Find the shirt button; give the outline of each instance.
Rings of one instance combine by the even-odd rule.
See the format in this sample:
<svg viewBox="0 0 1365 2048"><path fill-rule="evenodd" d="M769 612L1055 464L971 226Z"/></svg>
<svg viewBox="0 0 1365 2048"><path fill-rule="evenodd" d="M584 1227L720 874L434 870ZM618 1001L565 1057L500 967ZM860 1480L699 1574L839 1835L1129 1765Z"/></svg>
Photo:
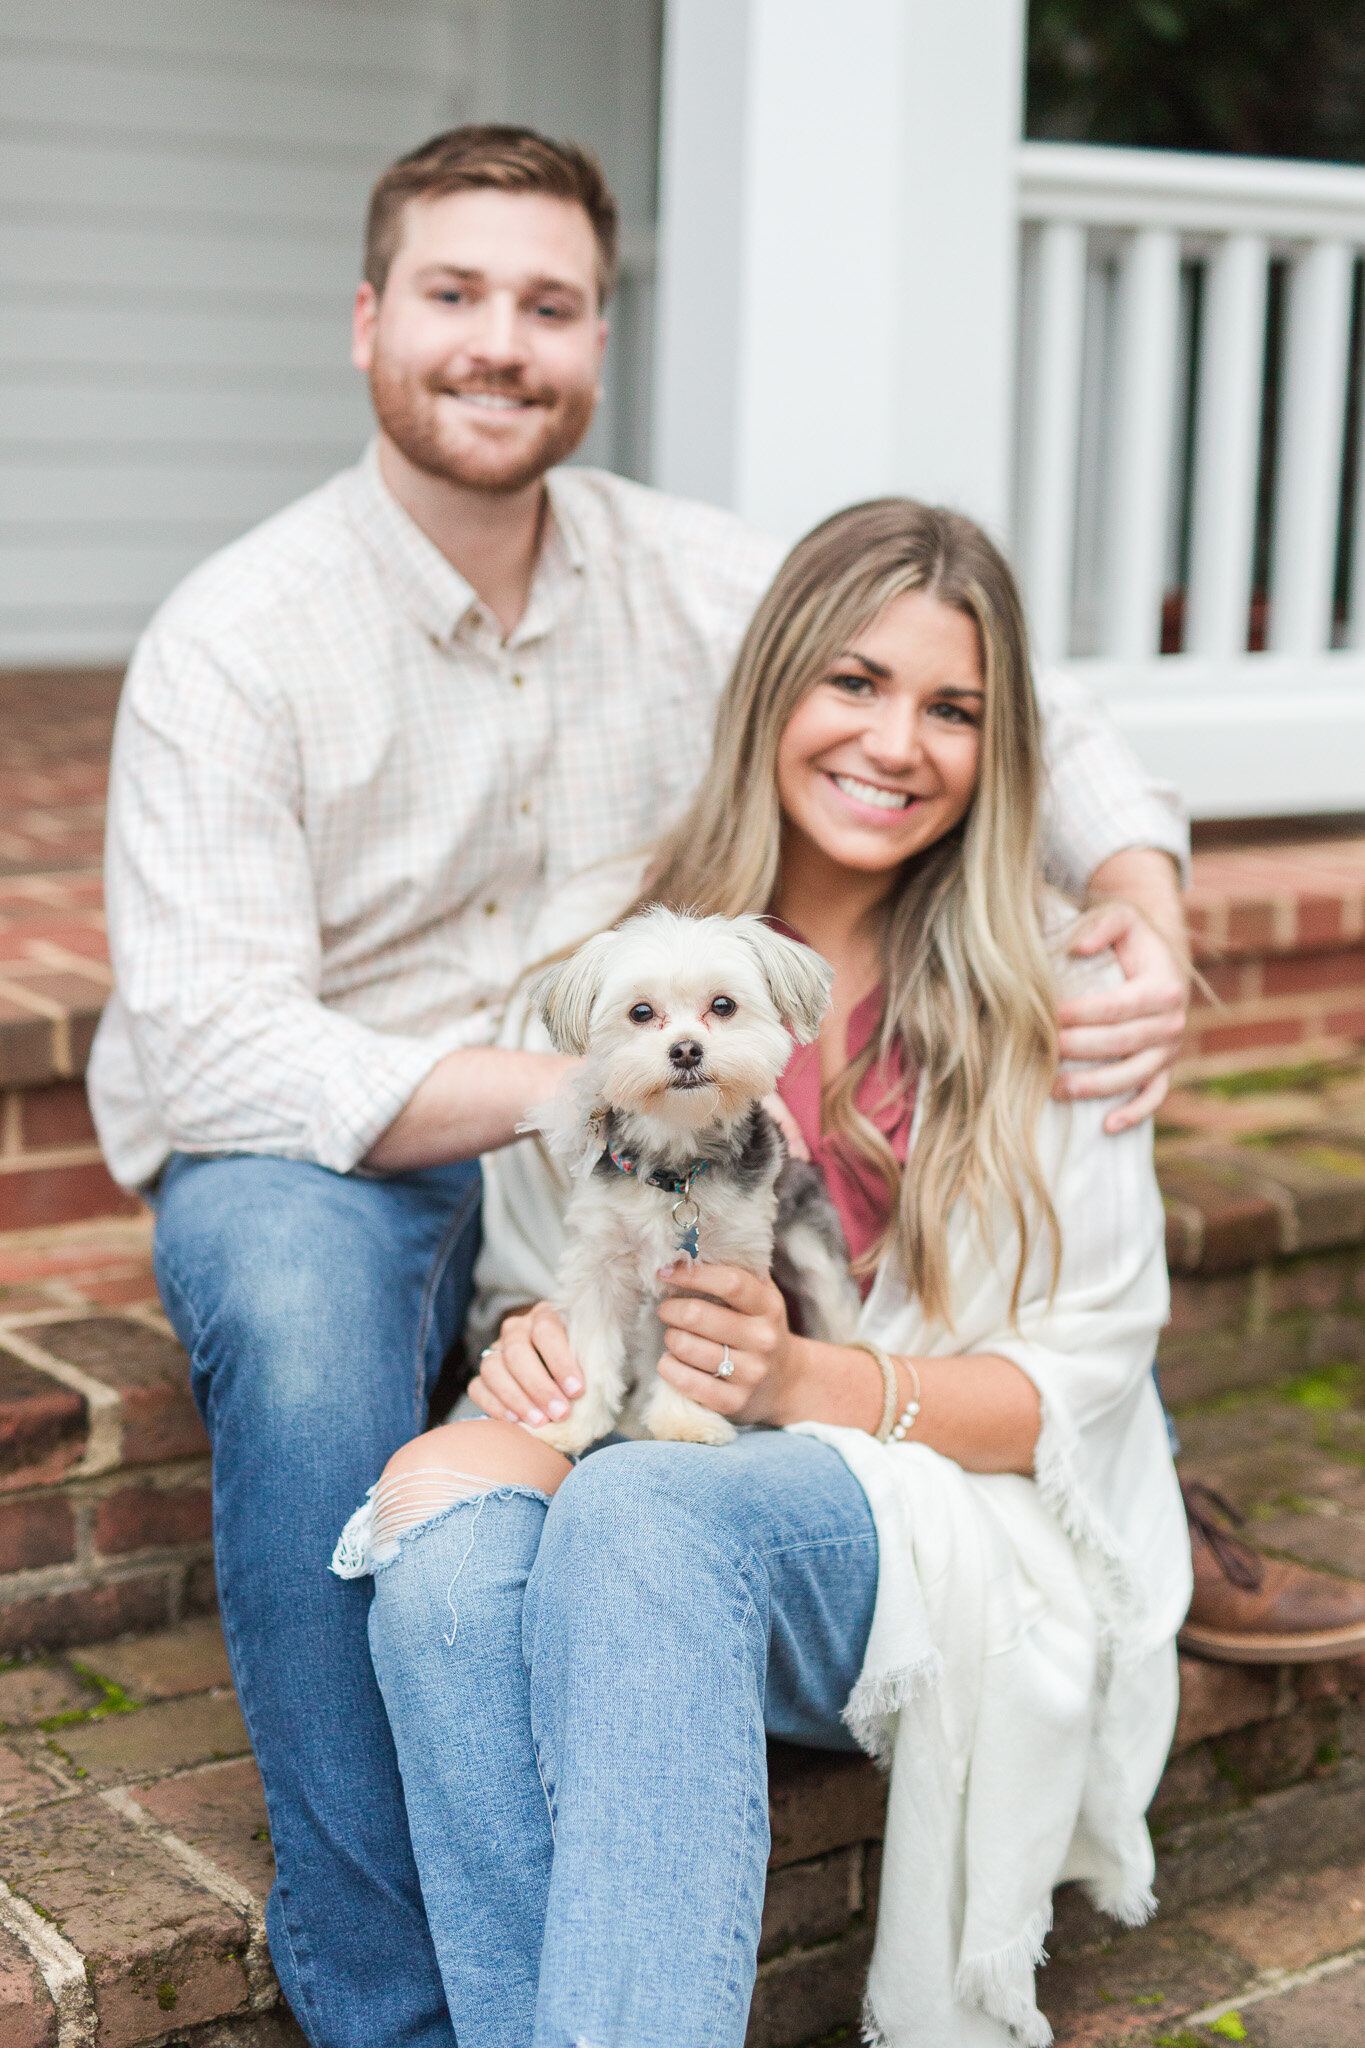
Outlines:
<svg viewBox="0 0 1365 2048"><path fill-rule="evenodd" d="M518 673L512 675L510 679L513 686L519 688L523 686L524 682L524 678L522 674Z"/></svg>
<svg viewBox="0 0 1365 2048"><path fill-rule="evenodd" d="M520 809L522 815L528 815L531 811L532 807L530 799L526 799L521 802Z"/></svg>
<svg viewBox="0 0 1365 2048"><path fill-rule="evenodd" d="M486 901L483 906L483 911L486 916L492 916L496 914L499 905L494 901Z"/></svg>

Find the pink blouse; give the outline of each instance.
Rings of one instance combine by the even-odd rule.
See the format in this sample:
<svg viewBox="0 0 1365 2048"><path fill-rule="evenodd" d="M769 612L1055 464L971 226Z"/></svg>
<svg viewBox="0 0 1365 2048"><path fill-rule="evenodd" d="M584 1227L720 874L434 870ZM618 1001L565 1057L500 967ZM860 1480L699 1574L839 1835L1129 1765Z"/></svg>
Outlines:
<svg viewBox="0 0 1365 2048"><path fill-rule="evenodd" d="M821 1081L818 1043L796 1048L778 1083L778 1091L804 1135L813 1161L820 1168L845 1233L851 1256L856 1260L875 1243L888 1222L892 1207L882 1177L838 1135L821 1132ZM904 1059L898 1046L887 1061L874 1062L861 1082L855 1100L860 1111L885 1136L896 1159L903 1164L907 1154L916 1093L916 1076L906 1075ZM848 1023L846 1048L849 1061L856 1059L881 1026L882 992L878 987L854 1008ZM865 1297L870 1288L871 1274L859 1281Z"/></svg>

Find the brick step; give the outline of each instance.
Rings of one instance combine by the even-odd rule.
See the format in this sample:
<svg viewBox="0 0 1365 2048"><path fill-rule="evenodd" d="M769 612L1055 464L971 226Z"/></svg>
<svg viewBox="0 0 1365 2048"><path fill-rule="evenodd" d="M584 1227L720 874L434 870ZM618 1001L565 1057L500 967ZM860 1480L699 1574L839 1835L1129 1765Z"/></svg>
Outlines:
<svg viewBox="0 0 1365 2048"><path fill-rule="evenodd" d="M158 1626L213 1605L208 1444L189 1389L188 1361L161 1314L151 1270L149 1220L142 1216L0 1239L0 1656Z"/></svg>
<svg viewBox="0 0 1365 2048"><path fill-rule="evenodd" d="M0 1234L97 1217L133 1215L140 1204L117 1187L103 1164L82 1081L96 1023L111 984L99 876L75 873L20 876L0 881Z"/></svg>
<svg viewBox="0 0 1365 2048"><path fill-rule="evenodd" d="M215 1621L201 1618L137 1640L102 1643L0 1672L0 1878L0 2040L9 2048L54 2044L90 2035L115 2048L200 2041L251 2048L297 2048L303 2039L281 2006L265 1943L263 1909L273 1873L263 1802ZM1279 1929L1280 1946L1297 1967L1335 1937L1344 1912L1365 1912L1360 1846L1365 1817L1365 1762L1351 1755L1271 1793L1224 1792L1198 1817L1168 1824L1165 1785L1155 1813L1163 1910L1152 1930L1128 1936L1102 1921L1070 1886L1062 1890L1041 1993L1063 2044L1096 2043L1095 2018L1145 2025L1153 1980L1175 1985L1188 2010L1240 1989L1268 1957L1245 1944L1260 1900L1291 1895L1318 1901L1315 1922ZM794 2048L856 2023L875 1910L885 1782L866 1761L773 1747L770 1800L773 1845L749 2048ZM1249 1711L1270 1715L1252 1728L1279 1726L1324 1697L1321 1667L1311 1703L1289 1674L1260 1674L1248 1693L1233 1674L1187 1665L1182 1728L1168 1782L1183 1810L1189 1761ZM1360 1718L1338 1668L1327 1686L1341 1714ZM1205 1938L1189 1967L1190 1936L1220 1930L1221 1948ZM1328 1879L1346 1873L1349 1910Z"/></svg>
<svg viewBox="0 0 1365 2048"><path fill-rule="evenodd" d="M1061 1887L1038 1994L1064 2048L1096 2048L1108 2004L1122 1997L1106 1980L1130 1986L1133 2026L1142 2027L1144 1997L1174 1928L1216 1928L1248 1891L1274 1884L1310 1890L1309 1877L1329 1866L1349 1869L1350 1942L1328 1935L1322 1954L1365 1940L1365 1663L1250 1672L1181 1659L1182 1708L1173 1754L1152 1810L1160 1910L1151 1929L1129 1935L1092 1909L1078 1886ZM771 1802L773 1846L759 1971L747 2048L798 2048L856 2024L874 1922L885 1794L882 1776L865 1760L773 1747ZM1240 1990L1269 1959L1232 1944L1215 1969L1186 1981L1186 2012ZM1305 1929L1281 1933L1299 1968Z"/></svg>
<svg viewBox="0 0 1365 2048"><path fill-rule="evenodd" d="M1172 1313L1159 1352L1164 1392L1176 1404L1272 1383L1323 1364L1365 1361L1365 1060L1358 1056L1335 1063L1253 1072L1175 1091L1164 1107L1157 1146L1158 1172L1167 1214L1167 1254L1172 1286Z"/></svg>
<svg viewBox="0 0 1365 2048"><path fill-rule="evenodd" d="M96 2040L113 2048L204 2042L206 2048L301 2048L304 2038L282 2005L264 1939L264 1903L274 1875L264 1805L215 1620L193 1621L140 1641L98 1645L0 1673L0 1869L9 1893L0 1897L0 2039L7 2048L47 2048Z"/></svg>

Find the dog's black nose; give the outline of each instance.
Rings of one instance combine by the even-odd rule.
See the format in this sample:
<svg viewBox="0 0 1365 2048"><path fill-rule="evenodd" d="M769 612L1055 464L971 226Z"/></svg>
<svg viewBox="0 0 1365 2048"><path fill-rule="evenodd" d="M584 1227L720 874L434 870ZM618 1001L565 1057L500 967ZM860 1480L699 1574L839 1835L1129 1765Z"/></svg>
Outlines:
<svg viewBox="0 0 1365 2048"><path fill-rule="evenodd" d="M674 1067L681 1071L689 1071L695 1069L702 1063L704 1055L702 1044L694 1040L685 1040L673 1044L669 1050L669 1058Z"/></svg>

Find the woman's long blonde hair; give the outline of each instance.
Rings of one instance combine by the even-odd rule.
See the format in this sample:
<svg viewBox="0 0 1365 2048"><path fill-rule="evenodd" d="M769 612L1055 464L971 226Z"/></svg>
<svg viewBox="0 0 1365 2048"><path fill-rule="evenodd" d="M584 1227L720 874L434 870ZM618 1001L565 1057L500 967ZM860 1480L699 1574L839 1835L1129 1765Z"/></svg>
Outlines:
<svg viewBox="0 0 1365 2048"><path fill-rule="evenodd" d="M984 1229L992 1200L1004 1200L1019 1235L1013 1310L1038 1217L1051 1240L1054 1280L1060 1249L1056 1217L1037 1159L1033 1135L1057 1066L1056 993L1040 924L1036 843L1042 773L1039 728L1019 593L1005 560L979 527L960 515L896 497L850 507L823 522L790 552L751 622L720 705L711 765L687 813L661 843L640 900L730 916L770 909L777 890L782 823L776 784L780 739L797 706L892 599L921 590L972 619L979 637L985 688L977 787L962 824L907 863L887 904L882 933L884 1008L880 1031L826 1094L825 1124L882 1173L893 1203L891 1221L866 1261L870 1267L893 1245L928 1316L951 1324L945 1219L964 1196ZM924 1099L920 1131L903 1174L884 1136L856 1106L857 1091L871 1065L899 1045Z"/></svg>

